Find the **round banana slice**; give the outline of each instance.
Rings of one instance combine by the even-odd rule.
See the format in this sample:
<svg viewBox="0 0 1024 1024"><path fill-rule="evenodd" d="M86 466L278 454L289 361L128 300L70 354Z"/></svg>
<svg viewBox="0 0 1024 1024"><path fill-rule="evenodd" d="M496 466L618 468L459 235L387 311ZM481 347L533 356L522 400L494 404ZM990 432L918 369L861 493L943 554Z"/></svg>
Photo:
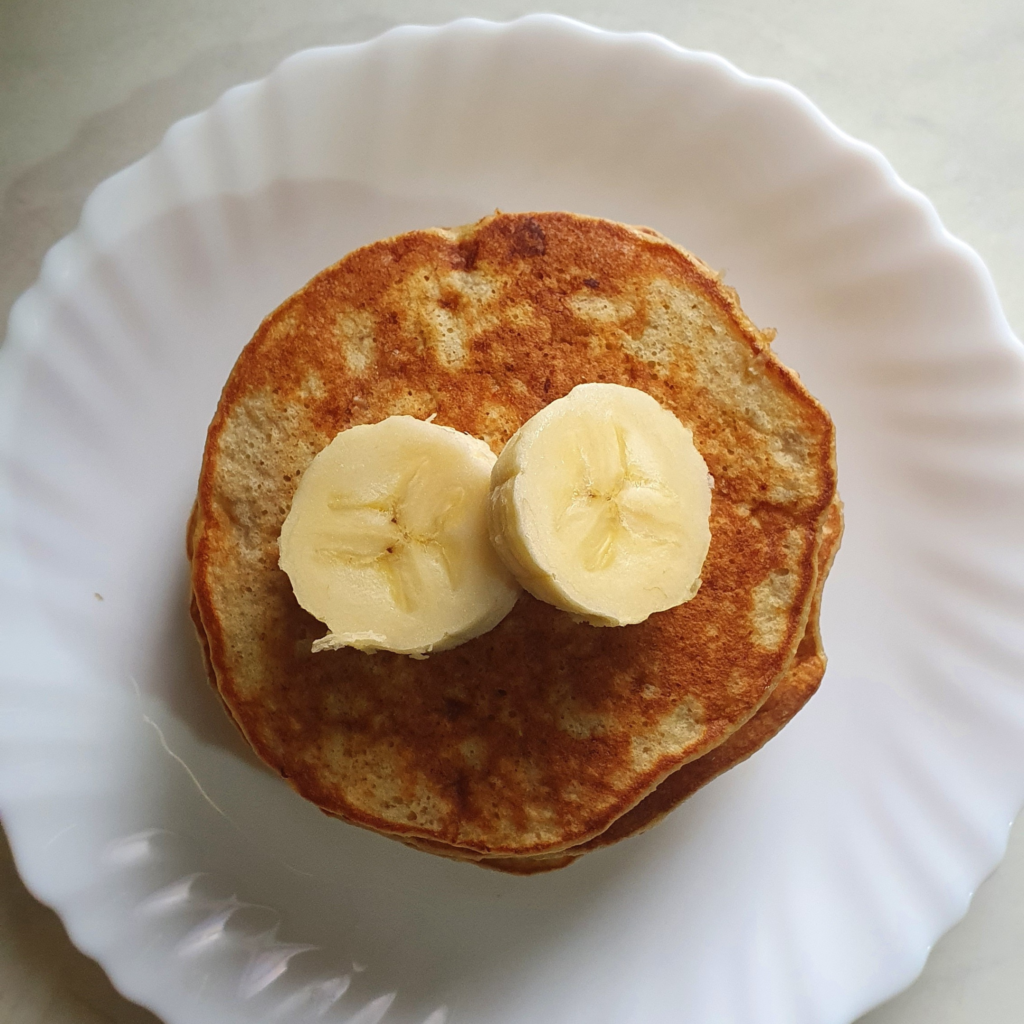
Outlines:
<svg viewBox="0 0 1024 1024"><path fill-rule="evenodd" d="M688 428L647 393L620 384L583 383L530 418L510 440L492 470L489 521L492 542L504 562L528 592L598 627L642 622L652 614L692 600L700 585L700 574L710 543L711 477Z"/></svg>
<svg viewBox="0 0 1024 1024"><path fill-rule="evenodd" d="M492 629L513 607L521 590L495 554L487 535L486 510L490 473L496 459L486 443L459 431L406 416L393 416L376 424L355 426L338 434L313 460L302 477L280 535L280 567L287 573L300 606L328 625L329 633L313 644L314 652L348 646L367 651L384 650L416 656L450 648Z"/></svg>

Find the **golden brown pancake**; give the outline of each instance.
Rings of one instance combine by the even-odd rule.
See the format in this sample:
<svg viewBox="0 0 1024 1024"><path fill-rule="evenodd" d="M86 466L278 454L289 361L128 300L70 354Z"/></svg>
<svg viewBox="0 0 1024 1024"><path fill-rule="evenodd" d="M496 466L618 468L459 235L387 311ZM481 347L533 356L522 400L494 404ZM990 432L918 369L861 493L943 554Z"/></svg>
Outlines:
<svg viewBox="0 0 1024 1024"><path fill-rule="evenodd" d="M702 262L651 231L569 214L495 215L463 229L417 231L366 246L317 276L266 319L233 368L208 434L191 534L193 594L212 678L229 712L258 754L306 797L332 815L398 838L435 841L489 856L519 856L558 852L598 836L679 767L718 746L756 712L791 665L808 622L822 525L835 493L834 434L829 416L769 350L770 338L744 316L733 293ZM299 608L278 562L278 534L302 471L339 430L404 412L483 437L496 452L532 414L583 381L608 381L644 389L689 426L714 478L710 549L696 598L634 626L596 629L526 595L497 629L422 662L387 653L309 652L326 628Z"/></svg>

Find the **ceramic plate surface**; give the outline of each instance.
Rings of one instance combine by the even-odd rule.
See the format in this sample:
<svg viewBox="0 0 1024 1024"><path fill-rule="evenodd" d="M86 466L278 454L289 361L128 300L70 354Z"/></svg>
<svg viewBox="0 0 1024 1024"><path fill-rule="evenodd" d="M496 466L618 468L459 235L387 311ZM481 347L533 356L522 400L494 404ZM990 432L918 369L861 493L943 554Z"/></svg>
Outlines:
<svg viewBox="0 0 1024 1024"><path fill-rule="evenodd" d="M75 942L102 962L119 988L175 1024L318 1020L356 1024L508 1024L548 1020L566 1024L820 1024L847 1021L908 983L998 858L1024 794L1024 361L979 258L945 232L928 202L902 184L877 152L844 136L791 87L745 76L717 57L684 51L650 35L612 35L540 15L504 26L465 20L440 29L402 28L364 45L300 52L263 81L230 90L211 110L176 124L155 152L101 185L86 203L80 227L47 255L38 283L15 304L0 361L0 805L20 869L33 892L59 910ZM652 226L724 270L756 323L779 328L776 349L834 414L848 527L822 611L830 671L811 705L761 753L696 795L659 828L552 875L514 879L424 855L324 817L249 756L206 683L186 610L185 530L207 424L233 361L264 315L317 271L360 244L411 228L469 222L493 210L564 209Z"/></svg>

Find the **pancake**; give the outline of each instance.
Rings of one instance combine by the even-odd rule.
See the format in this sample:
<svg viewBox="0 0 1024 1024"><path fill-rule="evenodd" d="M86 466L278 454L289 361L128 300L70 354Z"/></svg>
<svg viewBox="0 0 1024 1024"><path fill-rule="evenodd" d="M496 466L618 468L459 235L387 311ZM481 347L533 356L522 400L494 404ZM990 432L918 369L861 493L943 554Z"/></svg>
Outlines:
<svg viewBox="0 0 1024 1024"><path fill-rule="evenodd" d="M668 776L655 790L617 820L603 833L582 844L556 854L510 858L486 858L440 844L423 845L423 840L407 840L416 848L455 859L470 859L481 866L508 873L527 875L555 870L573 863L581 856L647 830L659 822L678 805L712 780L748 758L778 733L805 705L818 689L824 675L827 662L819 630L820 603L824 585L840 543L843 527L841 502L836 498L823 527L818 557L818 577L808 623L793 664L754 716L717 747Z"/></svg>
<svg viewBox="0 0 1024 1024"><path fill-rule="evenodd" d="M823 522L835 495L834 431L829 416L769 350L770 334L758 330L741 311L735 295L700 261L650 230L562 213L497 214L465 229L416 231L364 247L318 275L264 321L232 370L208 434L190 536L194 606L212 679L231 716L260 757L327 813L399 839L432 841L491 857L523 857L567 850L600 835L677 769L721 744L756 712L791 666L809 620ZM497 629L423 662L387 653L309 652L325 627L299 608L278 562L278 534L302 471L339 430L401 413L425 417L485 439L496 452L529 416L584 381L608 381L646 390L689 427L715 481L711 513L711 545L696 598L631 627L593 628L525 594Z"/></svg>

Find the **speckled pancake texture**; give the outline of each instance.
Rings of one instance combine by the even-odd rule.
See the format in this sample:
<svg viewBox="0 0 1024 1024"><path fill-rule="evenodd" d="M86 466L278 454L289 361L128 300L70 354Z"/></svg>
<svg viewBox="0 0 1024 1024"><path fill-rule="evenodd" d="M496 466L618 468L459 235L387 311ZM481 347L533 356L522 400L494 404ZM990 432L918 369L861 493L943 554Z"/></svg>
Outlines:
<svg viewBox="0 0 1024 1024"><path fill-rule="evenodd" d="M835 495L834 432L829 416L769 350L770 334L758 330L740 310L735 295L699 260L650 230L563 213L499 214L461 229L415 231L358 249L320 274L268 316L241 354L226 384L208 436L189 536L194 608L212 680L230 714L258 754L301 794L342 819L406 840L435 842L489 857L525 857L565 851L600 835L677 769L720 745L755 714L793 664L810 615L824 524ZM496 629L455 649L421 660L347 650L311 654L311 643L327 630L298 606L278 561L278 535L302 471L341 429L402 413L427 418L485 439L495 451L536 411L587 380L613 382L646 390L689 427L715 481L710 522L712 542L695 599L631 627L595 628L526 595Z"/></svg>
<svg viewBox="0 0 1024 1024"><path fill-rule="evenodd" d="M823 528L818 554L818 576L808 622L795 659L758 711L723 742L700 757L688 762L667 777L640 802L616 820L602 833L585 842L559 852L531 856L491 857L428 840L405 838L406 843L420 849L458 860L472 860L486 867L512 874L536 874L567 866L583 855L645 831L660 821L671 811L707 783L752 755L785 726L816 692L823 678L827 662L819 630L820 605L823 587L842 536L843 525L841 501L837 498L831 506Z"/></svg>

